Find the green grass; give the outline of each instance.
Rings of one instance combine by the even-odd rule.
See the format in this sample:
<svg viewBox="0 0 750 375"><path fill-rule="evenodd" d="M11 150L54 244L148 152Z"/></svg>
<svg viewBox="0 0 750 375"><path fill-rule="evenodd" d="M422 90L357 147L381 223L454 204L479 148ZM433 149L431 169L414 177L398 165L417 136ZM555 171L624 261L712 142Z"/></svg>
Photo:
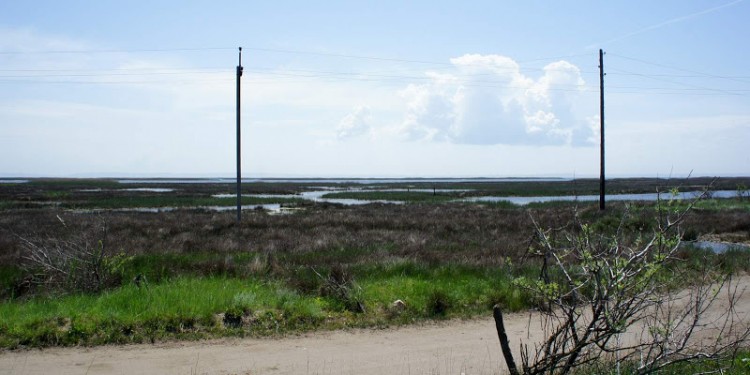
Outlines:
<svg viewBox="0 0 750 375"><path fill-rule="evenodd" d="M248 253L235 255L211 253L179 253L175 254L150 254L131 257L121 271L122 279L127 280L132 280L139 275L152 282L158 282L179 276L194 277L228 276L228 277L239 276L242 268L253 260Z"/></svg>
<svg viewBox="0 0 750 375"><path fill-rule="evenodd" d="M20 278L23 277L23 271L19 267L11 265L0 265L0 298L4 298L10 296L12 296L14 287Z"/></svg>
<svg viewBox="0 0 750 375"><path fill-rule="evenodd" d="M4 347L94 344L133 342L162 339L168 337L176 338L205 337L225 334L271 334L307 326L313 327L323 319L324 300L302 296L278 283L253 280L219 278L177 278L165 283L143 287L129 285L97 295L75 295L58 298L37 298L24 302L9 302L0 304L0 345ZM235 314L249 312L258 322L244 331L225 326L217 315L224 313Z"/></svg>
<svg viewBox="0 0 750 375"><path fill-rule="evenodd" d="M416 321L435 318L468 317L487 314L494 303L503 302L510 312L527 307L526 296L510 287L511 276L500 270L488 270L455 266L427 267L404 261L353 269L352 297L363 303L365 312L357 313L346 307L338 297L323 294L317 289L302 291L287 277L177 277L139 287L130 284L95 295L70 295L59 297L35 297L28 300L16 300L0 303L0 347L6 348L139 342L179 338L186 339L236 335L264 336L318 329L333 329L348 326L362 327L412 323ZM399 299L406 303L405 311L394 311L390 304Z"/></svg>
<svg viewBox="0 0 750 375"><path fill-rule="evenodd" d="M364 300L384 309L399 298L406 303L407 309L415 318L425 318L439 316L464 317L487 314L495 303L502 303L507 311L517 311L530 306L526 302L529 296L512 286L513 275L500 269L483 269L454 265L429 268L408 262L397 262L392 264L382 265L359 271L366 275L358 279L358 283L362 287ZM436 299L442 299L446 306L446 311L437 314L433 309Z"/></svg>
<svg viewBox="0 0 750 375"><path fill-rule="evenodd" d="M55 207L69 209L112 209L180 207L184 208L199 207L230 207L236 205L236 198L195 197L165 196L123 196L119 197L88 198L84 200L72 198L66 199L54 204ZM304 203L304 199L296 198L278 198L242 197L242 205L280 204L293 205ZM0 210L36 208L47 207L40 202L10 201L0 201Z"/></svg>
<svg viewBox="0 0 750 375"><path fill-rule="evenodd" d="M694 207L695 209L710 210L739 210L750 211L750 199L746 198L742 199L732 198L726 198L722 199L705 199L697 201ZM684 206L687 204L683 203L678 206Z"/></svg>
<svg viewBox="0 0 750 375"><path fill-rule="evenodd" d="M131 208L176 207L232 206L236 204L236 198L195 197L191 196L171 196L167 195L157 196L145 196L132 195L128 196L102 197L88 197L84 199L76 199L72 198L62 200L57 206L62 208L77 209L93 209L97 208L106 209ZM242 205L278 204L297 204L304 201L299 198L276 198L242 197ZM25 208L30 205L26 202L1 202L4 204L0 208Z"/></svg>
<svg viewBox="0 0 750 375"><path fill-rule="evenodd" d="M391 257L362 260L377 249L366 247L340 247L324 251L270 256L255 252L155 254L132 256L119 269L124 285L95 295L41 293L0 302L0 347L7 348L142 342L157 340L205 338L227 336L263 336L346 327L365 327L408 324L431 319L464 318L489 315L493 304L500 303L507 312L531 307L532 301L528 294L513 285L513 279L520 276L536 278L540 271L535 265L477 266L463 264L419 262L405 258ZM733 251L718 255L687 248L679 272L684 275L708 265L731 272L750 269L750 251ZM327 292L327 278L338 266L346 276L347 292L339 295ZM0 280L9 287L22 274L15 267L1 267ZM615 225L606 221L619 215L607 213L601 217L603 227ZM136 275L145 275L147 281L138 286L131 282ZM403 311L391 307L396 299L406 302ZM364 305L364 312L356 312L356 302Z"/></svg>
<svg viewBox="0 0 750 375"><path fill-rule="evenodd" d="M115 188L123 186L116 180L106 179L29 179L29 181L22 186L28 186L49 189L67 189L90 188Z"/></svg>
<svg viewBox="0 0 750 375"><path fill-rule="evenodd" d="M675 364L659 370L656 374L663 375L706 374L743 375L750 373L750 352L746 349L738 352L734 358L710 359L699 359L694 361ZM617 372L615 364L610 362L602 361L575 370L572 374L579 375L615 375ZM635 373L635 363L621 363L619 375L627 375Z"/></svg>

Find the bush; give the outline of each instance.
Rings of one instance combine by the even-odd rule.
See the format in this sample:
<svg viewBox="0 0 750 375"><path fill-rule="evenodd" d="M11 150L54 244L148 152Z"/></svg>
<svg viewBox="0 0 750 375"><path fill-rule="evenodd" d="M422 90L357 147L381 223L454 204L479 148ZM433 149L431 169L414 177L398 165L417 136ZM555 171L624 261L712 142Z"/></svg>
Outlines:
<svg viewBox="0 0 750 375"><path fill-rule="evenodd" d="M536 224L536 243L530 247L531 254L545 258L542 276L535 280L523 276L514 283L525 290L544 307L540 312L546 340L531 347L525 343L521 346L523 374L568 374L597 362L605 355L623 363L638 363L631 374L650 374L680 363L709 358L728 358L750 339L750 327L735 313L734 306L741 293L730 275L717 275L711 268L707 257L696 265L696 275L679 289L675 288L674 272L686 271L679 265L686 259L700 260L700 250L680 249L681 224L692 203L683 211L669 201L665 206L657 203L654 222L656 226L651 233L633 238L619 229L613 231L576 220L570 228L555 231L543 229ZM502 314L496 314L497 325L505 358L511 373L520 374L511 356L507 339L503 343ZM621 334L642 332L639 341L620 343ZM713 340L705 340L695 334L699 330L712 332ZM717 318L711 317L707 311L712 305L719 309ZM737 264L738 255L731 253L727 259ZM620 222L628 222L625 215Z"/></svg>
<svg viewBox="0 0 750 375"><path fill-rule="evenodd" d="M23 269L28 276L24 279L35 285L43 285L49 289L72 293L93 293L121 285L123 268L132 259L122 254L109 255L107 245L107 228L105 223L102 227L102 239L94 240L83 237L74 237L70 239L46 238L20 238L25 252Z"/></svg>

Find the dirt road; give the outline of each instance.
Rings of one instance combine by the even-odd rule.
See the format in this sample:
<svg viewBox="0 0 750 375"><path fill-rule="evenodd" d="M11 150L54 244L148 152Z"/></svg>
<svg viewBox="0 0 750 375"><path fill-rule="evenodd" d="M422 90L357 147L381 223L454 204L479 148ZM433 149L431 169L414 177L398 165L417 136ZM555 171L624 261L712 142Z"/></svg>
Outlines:
<svg viewBox="0 0 750 375"><path fill-rule="evenodd" d="M493 320L489 318L467 321L448 321L396 329L323 332L280 339L227 339L223 340L83 348L58 348L0 353L0 374L90 374L368 374L494 374L506 372ZM518 348L519 341L532 342L542 340L542 334L537 317L528 313L506 314L505 323L512 347ZM750 292L745 292L734 306L743 318L750 316ZM719 302L707 313L717 315L727 306ZM737 279L741 288L750 285L750 276ZM531 336L526 335L531 322Z"/></svg>
<svg viewBox="0 0 750 375"><path fill-rule="evenodd" d="M492 318L472 321L453 321L395 329L326 332L274 340L270 339L230 339L226 340L86 348L57 348L0 354L0 374L250 374L495 374L500 366L500 349ZM524 334L528 315L508 316L513 336Z"/></svg>

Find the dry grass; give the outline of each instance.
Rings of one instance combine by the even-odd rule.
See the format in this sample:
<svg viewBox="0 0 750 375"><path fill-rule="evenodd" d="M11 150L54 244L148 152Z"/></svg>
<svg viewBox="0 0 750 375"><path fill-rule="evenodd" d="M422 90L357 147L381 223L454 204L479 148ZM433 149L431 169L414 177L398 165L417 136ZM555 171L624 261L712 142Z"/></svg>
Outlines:
<svg viewBox="0 0 750 375"><path fill-rule="evenodd" d="M498 265L504 258L519 259L524 254L533 232L530 214L544 227L553 228L568 224L575 213L570 207L518 209L466 204L376 205L345 207L322 205L309 207L298 213L287 215L270 215L261 211L245 211L241 226L235 225L235 214L187 210L158 213L110 212L95 214L84 214L52 209L34 210L6 210L0 217L0 264L13 264L20 259L21 248L19 238L64 238L73 232L80 236L94 237L104 220L109 227L108 242L114 251L132 255L206 252L221 253L253 252L281 257L292 255L300 260L308 257L311 264L330 262L335 257L339 262L352 263L372 260L372 256L404 258L430 263L456 263L482 265ZM699 234L733 233L750 238L750 215L741 210L693 211L686 218L685 227ZM623 209L623 204L611 204L607 213L599 213L593 205L579 207L578 214L604 225L618 225ZM636 232L648 229L654 213L645 205L631 215L630 229Z"/></svg>

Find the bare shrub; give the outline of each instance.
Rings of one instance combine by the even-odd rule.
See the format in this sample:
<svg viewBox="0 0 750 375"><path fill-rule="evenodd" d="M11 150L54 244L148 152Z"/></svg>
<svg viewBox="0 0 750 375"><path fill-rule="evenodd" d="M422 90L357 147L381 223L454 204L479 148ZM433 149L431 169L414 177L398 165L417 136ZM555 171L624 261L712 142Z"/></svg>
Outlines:
<svg viewBox="0 0 750 375"><path fill-rule="evenodd" d="M688 210L678 211L669 203L658 205L655 229L648 234L623 230L627 212L615 232L599 232L576 218L574 225L554 231L543 229L535 223L537 240L531 251L546 260L543 273L537 281L519 277L515 283L532 294L540 304L541 326L547 339L532 346L525 342L521 346L521 365L523 374L567 374L579 367L608 359L619 365L624 362L633 365L630 374L649 374L676 363L733 356L737 349L747 344L750 333L747 318L733 308L743 292L729 276L705 267L697 271L694 277L686 278L678 254L681 235L680 225ZM509 365L515 361L507 357Z"/></svg>
<svg viewBox="0 0 750 375"><path fill-rule="evenodd" d="M29 280L31 284L44 287L49 290L55 290L67 292L96 292L121 284L121 268L128 258L121 254L112 256L108 253L107 240L107 223L102 221L100 238L95 240L84 236L71 235L64 239L53 237L19 237L22 247L23 270L30 276Z"/></svg>

